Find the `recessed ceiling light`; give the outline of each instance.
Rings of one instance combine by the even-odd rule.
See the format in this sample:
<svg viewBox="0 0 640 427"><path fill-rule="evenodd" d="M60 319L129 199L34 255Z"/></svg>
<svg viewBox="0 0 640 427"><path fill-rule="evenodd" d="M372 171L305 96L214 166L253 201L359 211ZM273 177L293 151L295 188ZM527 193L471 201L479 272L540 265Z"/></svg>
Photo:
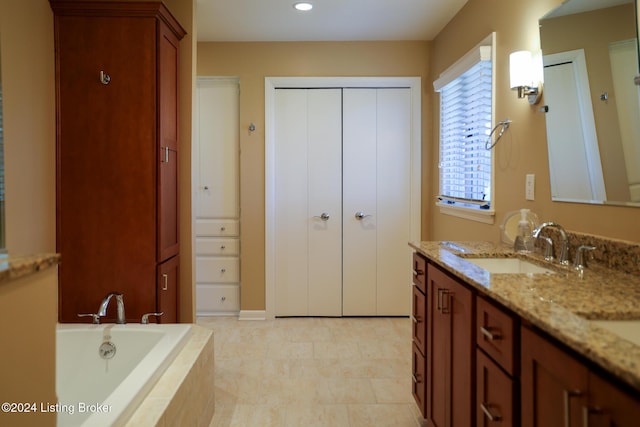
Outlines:
<svg viewBox="0 0 640 427"><path fill-rule="evenodd" d="M297 2L296 4L295 2L293 6L296 10L301 11L310 11L313 7L313 5L311 3L307 2Z"/></svg>

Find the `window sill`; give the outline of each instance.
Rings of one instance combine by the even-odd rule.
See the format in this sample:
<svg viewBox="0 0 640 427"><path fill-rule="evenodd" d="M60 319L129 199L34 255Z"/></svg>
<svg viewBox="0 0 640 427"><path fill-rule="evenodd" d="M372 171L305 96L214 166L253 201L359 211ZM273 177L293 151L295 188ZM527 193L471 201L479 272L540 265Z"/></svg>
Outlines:
<svg viewBox="0 0 640 427"><path fill-rule="evenodd" d="M435 204L440 208L440 213L488 224L494 224L495 218L495 211L491 209L486 210L478 208L474 208L459 206L439 202Z"/></svg>

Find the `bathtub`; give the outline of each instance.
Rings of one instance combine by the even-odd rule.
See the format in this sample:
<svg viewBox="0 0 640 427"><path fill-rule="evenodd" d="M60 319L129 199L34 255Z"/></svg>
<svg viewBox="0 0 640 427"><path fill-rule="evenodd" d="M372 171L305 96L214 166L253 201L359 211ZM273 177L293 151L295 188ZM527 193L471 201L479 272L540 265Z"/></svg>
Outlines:
<svg viewBox="0 0 640 427"><path fill-rule="evenodd" d="M117 325L113 324L94 325L86 324L59 324L57 328L56 349L56 381L57 403L46 403L41 410L57 413L58 427L77 426L116 426L123 425L143 400L155 383L179 352L191 332L191 324L142 325L138 324Z"/></svg>

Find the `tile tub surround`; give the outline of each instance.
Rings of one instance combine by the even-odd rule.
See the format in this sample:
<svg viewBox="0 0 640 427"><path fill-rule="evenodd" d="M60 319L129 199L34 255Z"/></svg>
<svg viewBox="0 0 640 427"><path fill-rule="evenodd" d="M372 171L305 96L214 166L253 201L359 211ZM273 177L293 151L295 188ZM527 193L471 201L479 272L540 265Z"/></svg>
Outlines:
<svg viewBox="0 0 640 427"><path fill-rule="evenodd" d="M211 427L243 427L250 426L273 427L358 427L362 426L417 427L424 425L411 394L411 320L406 318L280 318L261 321L240 321L235 317L198 318L198 324L213 330L216 337L216 411Z"/></svg>
<svg viewBox="0 0 640 427"><path fill-rule="evenodd" d="M214 414L214 344L213 331L193 324L191 335L184 347L151 390L137 410L127 422L126 426L135 427L158 426L184 426L205 427L209 425Z"/></svg>
<svg viewBox="0 0 640 427"><path fill-rule="evenodd" d="M0 284L28 276L56 265L60 263L62 257L58 254L42 254L24 255L16 256L4 254L0 254Z"/></svg>
<svg viewBox="0 0 640 427"><path fill-rule="evenodd" d="M590 323L589 319L613 320L640 319L640 276L606 268L594 262L586 269L582 280L573 269L553 264L556 274L491 274L469 262L462 257L507 257L516 255L510 248L486 242L454 242L449 243L437 242L409 243L413 248L433 262L505 306L528 322L543 330L577 352L640 391L640 347ZM545 262L535 255L525 257L535 262ZM462 248L465 252L460 252L457 248Z"/></svg>

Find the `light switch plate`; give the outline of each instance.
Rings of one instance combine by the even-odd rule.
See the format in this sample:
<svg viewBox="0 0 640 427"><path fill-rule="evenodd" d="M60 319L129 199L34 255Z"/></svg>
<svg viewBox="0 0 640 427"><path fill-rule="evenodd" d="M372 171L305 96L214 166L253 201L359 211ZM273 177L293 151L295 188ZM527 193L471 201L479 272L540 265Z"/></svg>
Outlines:
<svg viewBox="0 0 640 427"><path fill-rule="evenodd" d="M535 175L533 174L527 174L526 176L525 191L525 196L526 200L532 200L532 202L535 198Z"/></svg>

